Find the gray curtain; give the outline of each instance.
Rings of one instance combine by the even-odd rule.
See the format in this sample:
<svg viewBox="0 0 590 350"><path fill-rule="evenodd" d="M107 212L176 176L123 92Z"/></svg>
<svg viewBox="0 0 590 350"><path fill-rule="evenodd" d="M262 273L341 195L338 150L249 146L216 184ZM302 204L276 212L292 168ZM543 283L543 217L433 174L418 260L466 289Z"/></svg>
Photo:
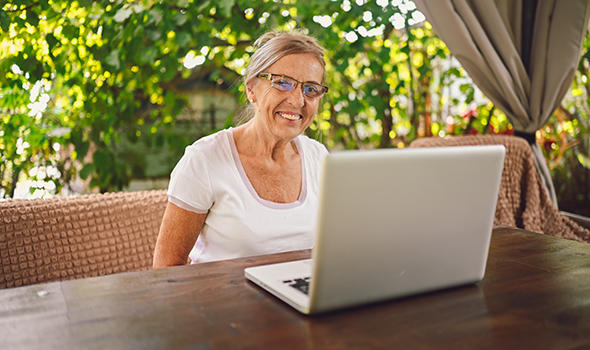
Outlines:
<svg viewBox="0 0 590 350"><path fill-rule="evenodd" d="M590 12L590 0L414 0L419 10L424 14L435 30L484 94L507 115L515 129L515 133L528 139L536 158L536 166L553 202L557 205L555 192L549 171L540 148L534 139L534 133L543 126L561 101L571 84L580 56L581 47L584 40Z"/></svg>

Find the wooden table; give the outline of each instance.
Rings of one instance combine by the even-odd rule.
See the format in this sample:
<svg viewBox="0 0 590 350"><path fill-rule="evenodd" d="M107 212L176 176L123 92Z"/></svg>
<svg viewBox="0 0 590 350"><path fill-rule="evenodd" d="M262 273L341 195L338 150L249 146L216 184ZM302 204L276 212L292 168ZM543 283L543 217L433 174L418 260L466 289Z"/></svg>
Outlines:
<svg viewBox="0 0 590 350"><path fill-rule="evenodd" d="M404 349L507 349L568 349L590 347L590 245L505 227L495 229L485 278L478 284L316 316L303 316L246 280L243 275L243 267L309 257L309 250L195 265L36 285L0 290L0 348L5 349L84 349L205 349L234 348L259 349L341 349L399 348Z"/></svg>

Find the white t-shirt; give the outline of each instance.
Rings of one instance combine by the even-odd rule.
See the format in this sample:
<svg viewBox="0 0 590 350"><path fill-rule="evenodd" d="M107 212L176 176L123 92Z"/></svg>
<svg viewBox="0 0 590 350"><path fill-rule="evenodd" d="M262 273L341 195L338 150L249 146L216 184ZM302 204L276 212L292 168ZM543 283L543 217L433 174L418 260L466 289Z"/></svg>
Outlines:
<svg viewBox="0 0 590 350"><path fill-rule="evenodd" d="M199 139L187 148L184 154L172 172L168 192L169 201L187 210L199 213L209 213L195 245L189 255L192 263L211 261L274 253L293 250L308 249L313 246L314 232L317 216L318 194L322 159L328 152L322 144L303 135L296 137L295 143L301 157L302 179L301 193L297 201L289 203L277 203L260 198L248 179L241 163L233 137L232 128Z"/></svg>

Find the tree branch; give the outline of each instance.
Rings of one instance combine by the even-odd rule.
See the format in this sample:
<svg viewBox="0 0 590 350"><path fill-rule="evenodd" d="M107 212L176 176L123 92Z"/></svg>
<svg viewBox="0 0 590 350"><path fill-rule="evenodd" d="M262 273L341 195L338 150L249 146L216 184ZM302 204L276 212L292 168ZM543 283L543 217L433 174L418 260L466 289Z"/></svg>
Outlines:
<svg viewBox="0 0 590 350"><path fill-rule="evenodd" d="M38 3L40 2L35 2L23 8L11 10L4 10L4 12L11 13L17 12L26 11L40 4Z"/></svg>

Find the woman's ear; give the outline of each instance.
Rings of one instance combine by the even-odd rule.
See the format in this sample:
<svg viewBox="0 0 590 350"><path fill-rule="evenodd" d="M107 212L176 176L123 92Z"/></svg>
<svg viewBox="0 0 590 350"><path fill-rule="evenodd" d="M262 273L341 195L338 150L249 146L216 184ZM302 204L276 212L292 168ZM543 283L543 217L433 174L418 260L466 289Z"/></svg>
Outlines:
<svg viewBox="0 0 590 350"><path fill-rule="evenodd" d="M252 84L251 82L246 84L246 93L247 97L250 102L251 103L255 103L256 101L255 93L254 93Z"/></svg>

